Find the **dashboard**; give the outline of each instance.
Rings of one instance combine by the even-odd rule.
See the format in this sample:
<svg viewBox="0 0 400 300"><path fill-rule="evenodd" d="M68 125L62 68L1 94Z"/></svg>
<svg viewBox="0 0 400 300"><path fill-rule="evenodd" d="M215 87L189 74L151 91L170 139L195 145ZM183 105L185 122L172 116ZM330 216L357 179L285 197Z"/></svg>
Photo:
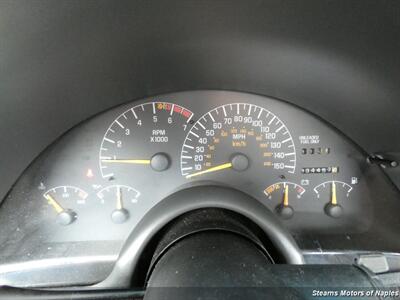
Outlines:
<svg viewBox="0 0 400 300"><path fill-rule="evenodd" d="M173 193L193 186L224 186L244 192L261 203L266 210L270 210L291 233L303 251L375 251L396 252L400 246L396 233L400 228L400 220L390 213L400 208L396 189L377 166L370 164L364 151L340 132L317 116L284 101L260 95L230 91L198 90L160 95L130 102L94 116L71 129L52 144L26 169L3 201L0 208L0 272L3 284L24 285L21 273L28 277L39 274L32 286L48 282L51 270L76 267L72 272L80 272L81 285L98 282L107 276L131 232L157 204ZM53 285L69 285L68 276L60 277L52 272ZM386 241L378 250L377 241ZM47 270L41 269L46 264Z"/></svg>

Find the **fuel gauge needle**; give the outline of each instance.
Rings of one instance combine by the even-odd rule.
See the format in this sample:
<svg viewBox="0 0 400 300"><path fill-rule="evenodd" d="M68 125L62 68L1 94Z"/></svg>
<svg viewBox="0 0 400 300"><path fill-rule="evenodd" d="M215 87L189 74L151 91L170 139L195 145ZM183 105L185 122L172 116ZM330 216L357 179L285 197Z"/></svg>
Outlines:
<svg viewBox="0 0 400 300"><path fill-rule="evenodd" d="M329 216L333 217L334 218L338 218L342 215L344 211L342 206L339 203L338 205L337 196L337 192L336 183L333 181L332 180L331 187L331 194L330 201L325 207L325 213Z"/></svg>
<svg viewBox="0 0 400 300"><path fill-rule="evenodd" d="M58 214L59 214L65 211L63 207L50 195L48 194L47 193L44 197L48 200L49 204L53 207Z"/></svg>

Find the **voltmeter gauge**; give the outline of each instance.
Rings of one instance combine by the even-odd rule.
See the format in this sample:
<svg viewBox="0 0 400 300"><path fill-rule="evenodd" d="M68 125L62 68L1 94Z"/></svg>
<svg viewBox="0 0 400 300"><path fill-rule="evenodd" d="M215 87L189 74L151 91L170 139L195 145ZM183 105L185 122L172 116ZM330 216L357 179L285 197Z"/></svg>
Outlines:
<svg viewBox="0 0 400 300"><path fill-rule="evenodd" d="M323 199L327 201L325 208L325 212L329 217L337 218L341 217L344 212L343 206L339 203L350 197L349 196L353 188L353 187L346 183L341 181L337 181L333 180L334 181L330 181L324 182L315 187L314 191L319 199Z"/></svg>
<svg viewBox="0 0 400 300"><path fill-rule="evenodd" d="M264 191L264 193L270 201L271 201L276 205L275 210L282 218L287 219L291 218L294 214L294 209L291 205L292 199L300 199L305 192L305 190L302 186L292 182L278 182L271 185L267 187Z"/></svg>

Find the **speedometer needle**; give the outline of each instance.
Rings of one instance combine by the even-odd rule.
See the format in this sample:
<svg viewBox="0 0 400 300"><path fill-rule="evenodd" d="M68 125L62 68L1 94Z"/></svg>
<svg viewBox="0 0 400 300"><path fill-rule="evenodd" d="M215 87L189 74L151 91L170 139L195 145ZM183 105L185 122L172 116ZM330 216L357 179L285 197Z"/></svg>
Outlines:
<svg viewBox="0 0 400 300"><path fill-rule="evenodd" d="M151 160L143 159L103 159L102 162L109 163L116 163L133 164L146 164L146 165L151 163Z"/></svg>
<svg viewBox="0 0 400 300"><path fill-rule="evenodd" d="M201 171L200 171L196 173L190 174L185 177L188 179L197 176L213 172L230 168L232 167L232 163L230 161L229 163L225 163L208 169Z"/></svg>

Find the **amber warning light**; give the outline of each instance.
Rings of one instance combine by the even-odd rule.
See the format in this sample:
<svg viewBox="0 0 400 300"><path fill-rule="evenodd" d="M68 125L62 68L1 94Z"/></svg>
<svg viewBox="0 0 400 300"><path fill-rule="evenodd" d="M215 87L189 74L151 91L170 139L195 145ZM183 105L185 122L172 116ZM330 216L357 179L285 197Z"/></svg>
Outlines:
<svg viewBox="0 0 400 300"><path fill-rule="evenodd" d="M86 176L88 178L93 178L94 176L92 169L88 168L90 169L87 169Z"/></svg>

